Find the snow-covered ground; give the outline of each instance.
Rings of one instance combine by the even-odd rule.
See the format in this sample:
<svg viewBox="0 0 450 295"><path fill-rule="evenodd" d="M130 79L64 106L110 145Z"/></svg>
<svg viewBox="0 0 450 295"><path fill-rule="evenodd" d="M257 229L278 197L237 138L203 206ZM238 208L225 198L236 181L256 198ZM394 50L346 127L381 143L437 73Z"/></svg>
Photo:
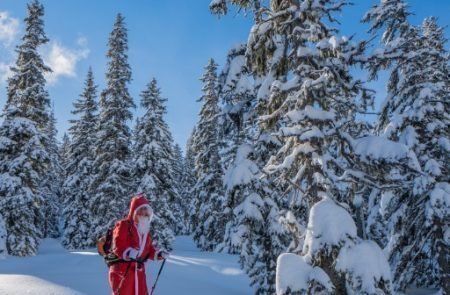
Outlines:
<svg viewBox="0 0 450 295"><path fill-rule="evenodd" d="M94 249L86 251L67 251L55 239L45 239L41 244L39 254L34 257L21 258L10 256L0 260L0 294L16 295L29 294L61 295L86 294L98 295L111 294L107 278L107 267ZM208 295L225 295L253 294L248 278L239 268L237 256L217 253L200 252L193 243L190 237L180 236L175 240L173 253L166 263L156 288L155 295L183 294ZM159 261L147 263L148 282L149 288L153 283L160 265Z"/></svg>

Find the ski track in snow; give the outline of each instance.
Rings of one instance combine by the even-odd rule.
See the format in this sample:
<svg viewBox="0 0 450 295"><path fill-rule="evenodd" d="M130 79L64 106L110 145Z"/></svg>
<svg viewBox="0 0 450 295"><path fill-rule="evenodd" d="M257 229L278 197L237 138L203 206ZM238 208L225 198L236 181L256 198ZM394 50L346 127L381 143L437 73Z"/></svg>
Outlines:
<svg viewBox="0 0 450 295"><path fill-rule="evenodd" d="M38 256L24 258L9 256L0 260L0 295L36 294L41 295L78 295L83 294L94 295L111 294L108 282L108 269L102 258L98 255L95 249L76 251L67 251L60 244L58 240L52 239L46 239L42 241ZM219 253L201 252L196 248L191 238L187 236L179 236L174 243L174 251L167 261L159 279L154 295L184 294L189 295L236 295L253 294L253 290L249 285L249 279L239 268L237 256ZM147 283L150 289L155 279L161 263L151 261L146 265L147 275Z"/></svg>

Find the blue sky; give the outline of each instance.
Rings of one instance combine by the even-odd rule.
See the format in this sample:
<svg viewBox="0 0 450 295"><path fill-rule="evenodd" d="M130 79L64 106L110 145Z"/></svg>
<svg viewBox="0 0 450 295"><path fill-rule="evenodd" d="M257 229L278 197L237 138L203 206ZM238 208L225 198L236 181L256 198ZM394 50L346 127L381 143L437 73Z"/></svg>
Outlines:
<svg viewBox="0 0 450 295"><path fill-rule="evenodd" d="M45 58L55 72L49 79L48 89L54 103L60 136L67 130L73 102L82 91L85 76L89 66L93 67L96 83L103 89L106 61L107 39L117 13L121 13L125 16L129 34L129 60L133 74L133 80L130 86L130 91L138 106L139 94L152 77L156 77L164 95L168 100L168 113L166 117L176 142L183 147L196 121L200 106L196 101L201 94L201 83L199 79L209 58L213 58L222 66L229 48L246 40L252 23L251 16L238 15L234 12L220 19L210 14L208 7L210 0L119 0L41 0L45 7L45 19L46 31L51 41L42 51ZM5 79L8 65L14 61L13 50L23 32L23 19L26 13L26 0L0 0L0 80L0 105L2 109L5 101ZM438 17L440 25L450 26L450 0L410 0L409 3L415 15L411 18L413 23L420 23L424 17L433 15ZM355 0L355 5L346 9L339 17L344 35L356 34L357 38L364 38L368 27L358 22L366 10L379 0ZM379 97L383 96L383 82L372 83L379 90ZM143 112L138 109L134 111L138 115ZM450 36L448 27L445 32Z"/></svg>

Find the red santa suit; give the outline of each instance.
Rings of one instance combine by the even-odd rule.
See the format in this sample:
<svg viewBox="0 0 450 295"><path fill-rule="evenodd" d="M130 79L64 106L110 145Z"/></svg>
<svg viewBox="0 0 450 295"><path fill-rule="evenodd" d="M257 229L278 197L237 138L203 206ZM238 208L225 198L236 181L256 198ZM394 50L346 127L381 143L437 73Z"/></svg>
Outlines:
<svg viewBox="0 0 450 295"><path fill-rule="evenodd" d="M138 209L148 206L150 208L148 200L143 196L137 196L132 198L128 217L117 222L113 231L113 246L112 251L119 257L126 261L113 264L109 269L109 281L114 295L145 295L149 294L147 289L145 269L144 264L132 261L131 262L129 257L130 251L138 251L137 258L145 259L146 258L153 260L160 259L160 252L153 247L150 233L140 234L134 221L134 216Z"/></svg>

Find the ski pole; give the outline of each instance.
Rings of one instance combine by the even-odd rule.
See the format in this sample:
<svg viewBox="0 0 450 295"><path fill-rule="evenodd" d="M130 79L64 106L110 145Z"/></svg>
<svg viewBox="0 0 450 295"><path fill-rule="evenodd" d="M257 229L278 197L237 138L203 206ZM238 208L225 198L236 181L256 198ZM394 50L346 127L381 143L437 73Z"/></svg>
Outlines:
<svg viewBox="0 0 450 295"><path fill-rule="evenodd" d="M166 259L164 259L162 264L157 275L155 282L151 290L151 294L149 295L153 295L154 290L156 287L156 283L157 285L158 280L163 268L166 261Z"/></svg>

